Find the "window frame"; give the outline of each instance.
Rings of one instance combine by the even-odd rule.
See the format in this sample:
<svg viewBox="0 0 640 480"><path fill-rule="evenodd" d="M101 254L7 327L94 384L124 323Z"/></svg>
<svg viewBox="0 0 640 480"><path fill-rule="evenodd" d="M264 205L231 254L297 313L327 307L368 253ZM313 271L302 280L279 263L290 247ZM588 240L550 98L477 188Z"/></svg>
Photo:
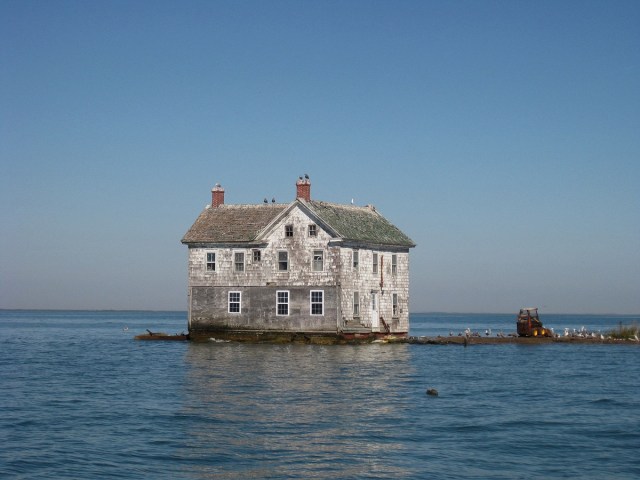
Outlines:
<svg viewBox="0 0 640 480"><path fill-rule="evenodd" d="M229 291L228 294L228 313L231 314L241 314L242 312L242 292L240 291ZM238 311L232 311L232 303L233 305L237 304ZM237 301L232 301L232 295L236 295L237 293Z"/></svg>
<svg viewBox="0 0 640 480"><path fill-rule="evenodd" d="M217 251L205 251L205 271L208 272L216 272L217 255ZM210 261L209 256L212 255L213 257L213 261ZM210 265L214 266L212 267L214 268L209 268Z"/></svg>
<svg viewBox="0 0 640 480"><path fill-rule="evenodd" d="M353 317L355 318L360 316L360 296L358 291L354 291L356 292L353 292L353 300L352 304L353 310Z"/></svg>
<svg viewBox="0 0 640 480"><path fill-rule="evenodd" d="M319 249L315 249L317 250L313 250L312 257L312 271L315 272L323 272L324 270L324 251ZM319 253L319 269L317 268L318 262L316 258Z"/></svg>
<svg viewBox="0 0 640 480"><path fill-rule="evenodd" d="M308 236L311 237L317 237L317 225L315 224L309 224L308 227Z"/></svg>
<svg viewBox="0 0 640 480"><path fill-rule="evenodd" d="M290 312L290 290L276 290L276 316L289 316ZM280 305L286 305L286 313L280 313ZM281 302L280 294L286 294L286 302Z"/></svg>
<svg viewBox="0 0 640 480"><path fill-rule="evenodd" d="M261 251L260 249L253 249L252 254L253 262L256 263L261 262L262 258Z"/></svg>
<svg viewBox="0 0 640 480"><path fill-rule="evenodd" d="M235 251L233 252L234 256L234 272L239 273L244 273L246 269L246 257L245 252ZM238 256L241 255L242 257L242 262L238 262ZM239 269L239 265L241 265L241 268Z"/></svg>
<svg viewBox="0 0 640 480"><path fill-rule="evenodd" d="M277 252L278 260L277 265L278 263L278 272L288 272L289 270L289 260L288 251L286 250L278 250ZM286 268L282 270L281 266L283 262L280 257L281 253L286 255L286 260L284 263L286 264Z"/></svg>
<svg viewBox="0 0 640 480"><path fill-rule="evenodd" d="M378 272L378 268L379 258L378 253L374 252L373 251L372 258L372 272L373 274L377 274Z"/></svg>
<svg viewBox="0 0 640 480"><path fill-rule="evenodd" d="M324 316L324 290L311 290L309 298L310 300L310 316ZM314 294L320 294L320 302L316 299L314 302ZM316 310L314 314L314 306L320 308L320 313Z"/></svg>
<svg viewBox="0 0 640 480"><path fill-rule="evenodd" d="M285 238L292 238L294 235L294 228L293 224L286 224L284 227L285 234Z"/></svg>
<svg viewBox="0 0 640 480"><path fill-rule="evenodd" d="M355 249L353 250L352 251L352 267L353 271L358 271L359 269L359 250Z"/></svg>
<svg viewBox="0 0 640 480"><path fill-rule="evenodd" d="M398 317L399 315L399 297L397 293L393 293L392 296L392 317Z"/></svg>
<svg viewBox="0 0 640 480"><path fill-rule="evenodd" d="M397 258L397 254L392 254L391 259L391 271L392 275L396 275L398 270Z"/></svg>

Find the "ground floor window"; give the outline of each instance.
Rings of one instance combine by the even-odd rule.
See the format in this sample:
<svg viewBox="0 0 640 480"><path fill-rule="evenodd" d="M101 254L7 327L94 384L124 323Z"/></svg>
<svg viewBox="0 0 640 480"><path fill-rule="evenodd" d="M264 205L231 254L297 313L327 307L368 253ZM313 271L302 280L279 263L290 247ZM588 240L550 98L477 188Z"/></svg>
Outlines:
<svg viewBox="0 0 640 480"><path fill-rule="evenodd" d="M277 315L289 315L289 291L277 291Z"/></svg>
<svg viewBox="0 0 640 480"><path fill-rule="evenodd" d="M353 316L356 317L360 315L360 305L359 292L354 292L353 297Z"/></svg>
<svg viewBox="0 0 640 480"><path fill-rule="evenodd" d="M310 293L311 315L324 315L323 302L324 304L323 295L323 291L319 290L312 290Z"/></svg>
<svg viewBox="0 0 640 480"><path fill-rule="evenodd" d="M393 315L394 317L398 316L399 311L398 300L398 294L396 293L395 292L392 296L392 307Z"/></svg>
<svg viewBox="0 0 640 480"><path fill-rule="evenodd" d="M241 292L237 291L231 291L228 295L228 313L241 313Z"/></svg>

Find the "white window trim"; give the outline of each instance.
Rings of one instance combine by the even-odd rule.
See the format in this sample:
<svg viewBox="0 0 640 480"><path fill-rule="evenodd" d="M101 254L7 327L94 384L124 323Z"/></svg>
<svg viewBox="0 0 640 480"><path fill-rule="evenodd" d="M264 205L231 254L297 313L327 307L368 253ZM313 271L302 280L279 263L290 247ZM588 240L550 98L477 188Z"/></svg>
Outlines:
<svg viewBox="0 0 640 480"><path fill-rule="evenodd" d="M242 292L240 291L229 291L228 294L227 298L228 308L228 313L231 314L241 314L242 312ZM239 305L239 311L237 312L232 312L230 306L231 308L231 303L238 303ZM236 293L240 296L238 302L231 302L231 295Z"/></svg>
<svg viewBox="0 0 640 480"><path fill-rule="evenodd" d="M237 273L244 273L246 270L246 252L242 251L234 251L233 254L233 271ZM236 257L237 254L242 254L243 258L242 266L242 270L237 270L237 266Z"/></svg>
<svg viewBox="0 0 640 480"><path fill-rule="evenodd" d="M289 316L290 314L290 291L286 290L279 290L277 291L276 292L276 316ZM279 305L284 304L284 302L281 303L279 300L279 293L286 293L287 295L287 303L286 301L287 309L287 314L284 314L278 313L278 309Z"/></svg>
<svg viewBox="0 0 640 480"><path fill-rule="evenodd" d="M309 298L310 300L310 309L309 311L311 316L324 316L324 290L312 290L311 289ZM312 313L313 311L313 305L321 302L314 302L312 301L313 295L313 293L318 293L319 291L322 295L322 300L321 305L322 309L322 313Z"/></svg>
<svg viewBox="0 0 640 480"><path fill-rule="evenodd" d="M288 254L288 250L278 250L277 253L277 272L288 272L290 269L290 258ZM287 268L284 270L280 269L280 253L286 253L287 255Z"/></svg>
<svg viewBox="0 0 640 480"><path fill-rule="evenodd" d="M312 272L318 273L319 272L324 272L324 251L322 250L317 250L317 249L312 251ZM316 267L315 257L317 252L319 252L321 256L321 257L320 261L322 269L318 270L314 267Z"/></svg>
<svg viewBox="0 0 640 480"><path fill-rule="evenodd" d="M205 272L208 273L215 273L217 270L217 259L218 261L217 251L211 250L206 250L204 255L205 261ZM208 259L208 255L213 253L214 257L214 261L213 262L209 262ZM208 270L208 263L213 263L214 269L210 270L209 268Z"/></svg>

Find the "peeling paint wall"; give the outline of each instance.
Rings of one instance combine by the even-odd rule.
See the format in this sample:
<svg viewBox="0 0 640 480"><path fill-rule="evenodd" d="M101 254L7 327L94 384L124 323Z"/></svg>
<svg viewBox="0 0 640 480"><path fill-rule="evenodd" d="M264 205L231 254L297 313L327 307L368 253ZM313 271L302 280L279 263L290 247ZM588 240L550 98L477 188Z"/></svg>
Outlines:
<svg viewBox="0 0 640 480"><path fill-rule="evenodd" d="M370 303L372 292L376 292L379 300L378 312L394 332L408 332L408 326L409 252L394 252L381 250L359 249L359 267L353 268L352 257L353 249L330 245L332 237L298 208L294 208L286 217L273 226L264 241L248 248L244 245L238 248L231 246L189 248L190 328L203 328L209 326L250 329L276 329L300 331L335 331L344 326L346 321L353 321L372 326ZM276 316L276 294L278 290L290 290L290 311L288 316ZM324 294L324 311L322 316L310 314L310 290L322 290ZM241 292L241 312L228 313L228 291ZM353 317L353 294L356 290L360 296L360 316ZM322 252L322 271L314 271L314 252ZM207 271L207 252L215 253L215 271ZM279 252L287 252L287 270L279 270ZM392 293L398 294L398 311L392 315ZM241 272L236 267L236 253L245 255ZM397 271L393 275L391 264L392 254L397 257ZM378 273L373 272L373 253L378 255ZM315 225L315 235L310 235L309 225Z"/></svg>

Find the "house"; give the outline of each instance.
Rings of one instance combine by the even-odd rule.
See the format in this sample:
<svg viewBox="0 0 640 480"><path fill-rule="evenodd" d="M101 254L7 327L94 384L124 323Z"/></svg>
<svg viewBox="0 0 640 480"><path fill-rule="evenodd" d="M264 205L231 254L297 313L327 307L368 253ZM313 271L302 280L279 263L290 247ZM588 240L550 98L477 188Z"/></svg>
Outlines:
<svg viewBox="0 0 640 480"><path fill-rule="evenodd" d="M218 184L212 189L212 201L197 218L182 240L188 247L188 325L191 339L217 338L258 341L339 341L353 339L372 339L390 336L407 336L409 329L409 250L416 245L411 239L383 217L373 206L357 206L311 200L311 183L307 175L296 180L296 199L288 204L265 201L260 204L243 205L225 204L225 190Z"/></svg>

